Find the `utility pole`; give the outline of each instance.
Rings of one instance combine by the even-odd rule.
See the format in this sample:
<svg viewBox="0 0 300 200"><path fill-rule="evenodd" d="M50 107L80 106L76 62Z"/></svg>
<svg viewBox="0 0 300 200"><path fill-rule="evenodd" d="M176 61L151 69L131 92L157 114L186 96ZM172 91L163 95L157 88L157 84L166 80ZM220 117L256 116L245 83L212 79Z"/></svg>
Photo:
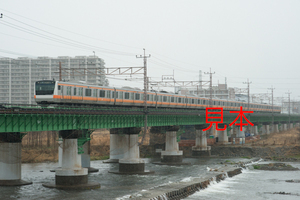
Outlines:
<svg viewBox="0 0 300 200"><path fill-rule="evenodd" d="M61 62L59 62L59 81L62 81L62 75L61 70L62 72L61 68L62 70L61 66Z"/></svg>
<svg viewBox="0 0 300 200"><path fill-rule="evenodd" d="M211 71L211 67L210 70L210 72L204 72L204 74L209 74L210 76L210 100L209 104L211 107L213 103L212 102L212 74L215 74L215 72L212 73Z"/></svg>
<svg viewBox="0 0 300 200"><path fill-rule="evenodd" d="M144 51L144 55L141 55L137 56L136 54L136 58L143 58L144 66L144 111L145 115L144 126L144 133L141 143L138 145L142 144L147 131L147 111L148 113L147 108L147 94L148 86L147 69L147 57L148 59L151 55L150 54L146 56L145 52L145 48L142 50Z"/></svg>
<svg viewBox="0 0 300 200"><path fill-rule="evenodd" d="M247 86L248 90L248 110L249 112L250 104L250 84L253 82L249 82L249 79L247 79L247 82L243 82L243 84L248 84L248 88Z"/></svg>
<svg viewBox="0 0 300 200"><path fill-rule="evenodd" d="M274 120L273 107L274 103L273 105L273 92L275 88L273 88L273 85L271 88L267 88L270 89L272 92L272 124L274 124Z"/></svg>
<svg viewBox="0 0 300 200"><path fill-rule="evenodd" d="M285 94L289 94L288 95L289 102L288 107L289 121L289 125L290 123L290 96L291 92L289 91Z"/></svg>

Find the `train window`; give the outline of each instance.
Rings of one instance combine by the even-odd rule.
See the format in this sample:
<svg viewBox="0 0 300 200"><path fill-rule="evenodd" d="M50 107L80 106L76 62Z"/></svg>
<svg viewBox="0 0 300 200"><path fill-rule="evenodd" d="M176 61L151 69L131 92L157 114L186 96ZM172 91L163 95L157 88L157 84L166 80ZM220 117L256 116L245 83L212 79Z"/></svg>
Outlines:
<svg viewBox="0 0 300 200"><path fill-rule="evenodd" d="M99 95L99 97L105 97L105 90L100 90Z"/></svg>
<svg viewBox="0 0 300 200"><path fill-rule="evenodd" d="M73 95L76 95L76 88L74 88L73 93Z"/></svg>
<svg viewBox="0 0 300 200"><path fill-rule="evenodd" d="M97 90L95 89L93 89L93 97L97 97Z"/></svg>
<svg viewBox="0 0 300 200"><path fill-rule="evenodd" d="M174 102L174 97L171 97L171 102Z"/></svg>
<svg viewBox="0 0 300 200"><path fill-rule="evenodd" d="M203 104L205 105L206 104L206 100L203 100Z"/></svg>
<svg viewBox="0 0 300 200"><path fill-rule="evenodd" d="M186 103L188 103L188 99L186 97L185 102Z"/></svg>
<svg viewBox="0 0 300 200"><path fill-rule="evenodd" d="M213 101L213 105L216 105L216 103L217 102Z"/></svg>
<svg viewBox="0 0 300 200"><path fill-rule="evenodd" d="M167 97L165 96L163 96L163 102L167 102Z"/></svg>
<svg viewBox="0 0 300 200"><path fill-rule="evenodd" d="M192 99L192 104L194 104L194 99Z"/></svg>
<svg viewBox="0 0 300 200"><path fill-rule="evenodd" d="M179 97L178 99L178 103L181 103L181 99L183 99Z"/></svg>
<svg viewBox="0 0 300 200"><path fill-rule="evenodd" d="M107 98L110 98L111 96L111 91L107 91Z"/></svg>
<svg viewBox="0 0 300 200"><path fill-rule="evenodd" d="M129 93L128 92L126 93L125 94L124 98L127 99L129 99Z"/></svg>
<svg viewBox="0 0 300 200"><path fill-rule="evenodd" d="M199 98L198 100L198 104L201 104L201 100Z"/></svg>
<svg viewBox="0 0 300 200"><path fill-rule="evenodd" d="M82 96L83 94L83 88L79 88L79 96Z"/></svg>
<svg viewBox="0 0 300 200"><path fill-rule="evenodd" d="M91 89L86 89L85 92L85 96L91 96Z"/></svg>
<svg viewBox="0 0 300 200"><path fill-rule="evenodd" d="M58 86L58 90L61 90L61 86Z"/></svg>
<svg viewBox="0 0 300 200"><path fill-rule="evenodd" d="M140 95L141 94L137 93L135 95L135 100L140 100Z"/></svg>

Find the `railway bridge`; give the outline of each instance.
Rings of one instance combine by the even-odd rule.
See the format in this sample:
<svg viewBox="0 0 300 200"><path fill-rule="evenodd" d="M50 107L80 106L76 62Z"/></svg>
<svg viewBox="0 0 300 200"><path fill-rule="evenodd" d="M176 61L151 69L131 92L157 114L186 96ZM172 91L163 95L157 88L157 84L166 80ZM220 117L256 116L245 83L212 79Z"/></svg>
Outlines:
<svg viewBox="0 0 300 200"><path fill-rule="evenodd" d="M202 130L207 127L205 110L198 110L167 108L148 108L146 115L143 108L103 107L53 107L43 108L36 106L17 107L15 106L0 107L0 186L31 184L21 179L21 141L26 132L37 131L58 131L63 140L62 164L61 169L57 169L55 173L55 183L43 184L47 187L63 188L95 188L100 187L100 183L93 183L88 181L88 172L86 167L89 167L89 158L86 164L81 163L81 154L86 153L85 143L91 139L89 137L93 130L102 128L109 129L111 134L110 145L111 150L109 162L119 162L119 171L111 172L118 174L147 174L152 172L145 170L145 163L139 157L138 135L144 125L144 120L147 113L147 123L152 132L161 132L166 133L166 144L165 151L161 151L161 164L181 165L186 163L182 162L182 151L179 151L176 135L181 126L188 125L194 125L196 134L196 146L193 147L193 155L197 156L210 155L210 148L206 142L206 133ZM264 113L260 113L247 113L246 117L254 124L253 128L253 133L257 134L259 128L263 126L267 135L271 126L274 133L300 124L300 115L295 115ZM237 117L238 114L224 111L222 122L216 124L218 128L223 130L218 131L218 138L220 143L224 143L228 142L228 134L232 134L233 128L237 128L235 137L240 138L245 137L244 130L239 127L229 126ZM242 122L247 123L243 117Z"/></svg>

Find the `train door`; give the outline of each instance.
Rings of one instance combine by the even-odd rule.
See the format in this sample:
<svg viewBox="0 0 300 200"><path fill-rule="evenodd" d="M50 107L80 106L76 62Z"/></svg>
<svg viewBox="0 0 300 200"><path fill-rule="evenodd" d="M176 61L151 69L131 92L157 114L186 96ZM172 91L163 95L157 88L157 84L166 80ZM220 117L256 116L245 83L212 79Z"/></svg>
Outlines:
<svg viewBox="0 0 300 200"><path fill-rule="evenodd" d="M71 98L71 91L72 87L70 86L66 86L65 95L64 99L70 100Z"/></svg>
<svg viewBox="0 0 300 200"><path fill-rule="evenodd" d="M78 87L79 93L79 100L82 101L83 101L83 88L81 86L79 89Z"/></svg>
<svg viewBox="0 0 300 200"><path fill-rule="evenodd" d="M117 101L121 104L123 104L123 98L124 100L123 93L122 91L117 92L120 94L118 94L119 100Z"/></svg>

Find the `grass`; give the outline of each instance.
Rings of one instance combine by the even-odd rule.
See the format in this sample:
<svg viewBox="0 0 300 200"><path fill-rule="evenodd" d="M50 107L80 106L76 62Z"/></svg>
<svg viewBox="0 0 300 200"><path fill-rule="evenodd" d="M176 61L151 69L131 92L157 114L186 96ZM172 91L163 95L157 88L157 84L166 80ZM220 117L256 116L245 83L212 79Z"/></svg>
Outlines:
<svg viewBox="0 0 300 200"><path fill-rule="evenodd" d="M253 168L256 169L260 169L262 167L259 165L253 165Z"/></svg>

